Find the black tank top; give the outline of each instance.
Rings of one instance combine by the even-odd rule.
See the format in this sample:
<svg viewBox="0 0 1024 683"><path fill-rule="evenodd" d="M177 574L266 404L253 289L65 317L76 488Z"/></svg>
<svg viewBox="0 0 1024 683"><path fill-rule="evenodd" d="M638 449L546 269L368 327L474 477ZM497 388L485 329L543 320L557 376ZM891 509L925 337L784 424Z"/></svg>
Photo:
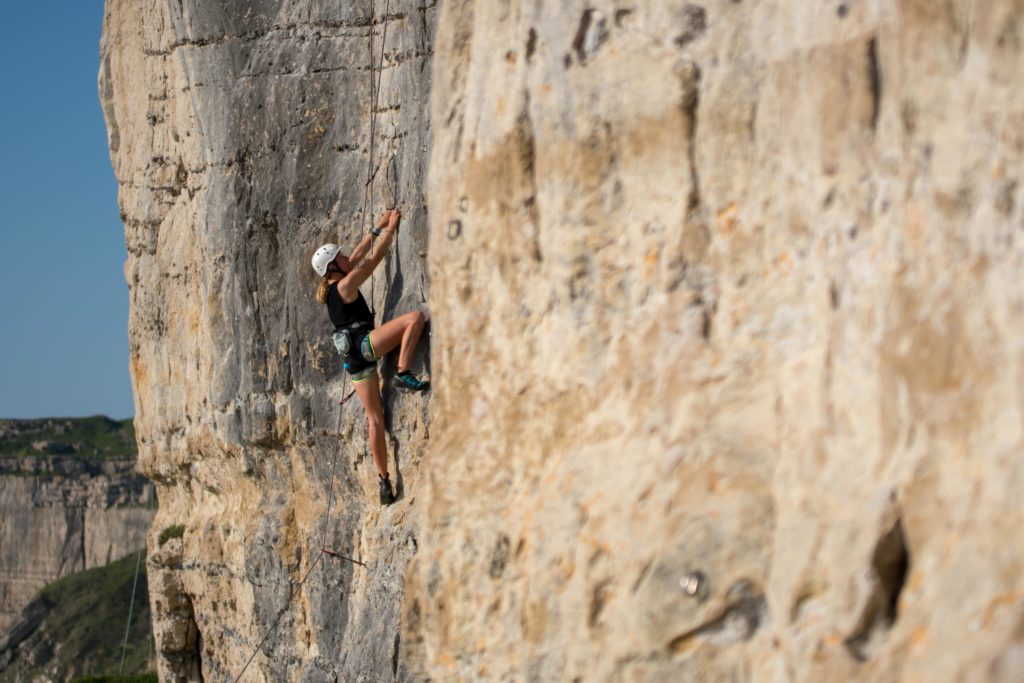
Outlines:
<svg viewBox="0 0 1024 683"><path fill-rule="evenodd" d="M372 326L373 322L373 317L361 293L357 291L357 299L350 303L345 303L337 289L337 283L332 283L329 289L327 304L330 319L336 330L357 323L363 323Z"/></svg>

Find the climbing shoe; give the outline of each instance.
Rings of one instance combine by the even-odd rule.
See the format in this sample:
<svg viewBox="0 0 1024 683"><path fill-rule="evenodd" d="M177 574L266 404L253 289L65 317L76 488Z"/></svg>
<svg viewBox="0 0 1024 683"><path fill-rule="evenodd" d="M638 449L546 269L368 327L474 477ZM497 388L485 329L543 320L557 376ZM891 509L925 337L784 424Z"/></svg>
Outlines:
<svg viewBox="0 0 1024 683"><path fill-rule="evenodd" d="M383 478L378 475L379 479L379 489L380 503L383 505L389 505L395 501L396 497L389 477L387 478Z"/></svg>
<svg viewBox="0 0 1024 683"><path fill-rule="evenodd" d="M398 373L395 377L395 381L396 387L407 391L418 392L428 390L430 385L429 381L424 381L419 379L409 371Z"/></svg>

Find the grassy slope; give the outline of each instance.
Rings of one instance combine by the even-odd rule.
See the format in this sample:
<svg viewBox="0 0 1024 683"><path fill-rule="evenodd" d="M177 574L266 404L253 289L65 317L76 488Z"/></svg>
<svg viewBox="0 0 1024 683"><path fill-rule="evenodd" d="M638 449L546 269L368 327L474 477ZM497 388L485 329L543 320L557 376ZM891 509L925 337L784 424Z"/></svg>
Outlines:
<svg viewBox="0 0 1024 683"><path fill-rule="evenodd" d="M32 680L33 675L57 668L56 680L68 680L75 676L116 674L120 666L122 647L135 573L137 555L133 553L106 566L70 575L50 584L39 594L50 610L40 628L59 644L53 659L39 667L23 673L25 680ZM137 674L150 669L151 632L144 556L140 568L124 670L126 674ZM13 674L16 664L6 671L4 676Z"/></svg>
<svg viewBox="0 0 1024 683"><path fill-rule="evenodd" d="M37 420L0 420L0 457L39 455L39 451L32 449L33 442L45 441L76 445L76 455L100 458L135 455L137 451L132 418L118 421L102 416L83 418L49 418ZM15 429L3 429L6 425Z"/></svg>

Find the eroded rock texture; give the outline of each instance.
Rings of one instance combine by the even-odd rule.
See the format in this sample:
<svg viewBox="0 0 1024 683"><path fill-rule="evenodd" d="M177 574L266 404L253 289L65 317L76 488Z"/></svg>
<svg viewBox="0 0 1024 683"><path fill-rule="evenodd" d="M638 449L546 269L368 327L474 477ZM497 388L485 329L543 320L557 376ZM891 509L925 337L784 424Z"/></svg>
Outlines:
<svg viewBox="0 0 1024 683"><path fill-rule="evenodd" d="M426 306L426 205L424 193L434 5L414 0L383 3L177 0L138 2L111 0L106 3L100 83L129 254L125 269L131 292L130 341L141 469L157 483L160 505L150 538L149 577L161 680L233 680L266 633L264 648L246 672L245 681L309 681L406 679L399 629L404 564L417 545L408 514L427 431L427 398L385 395L390 429L398 449L390 469L404 475L404 498L386 510L377 505L376 476L366 450L366 419L356 398L339 413L338 401L349 387L330 339L326 311L313 299L317 280L308 262L315 247L332 240L352 248L370 227L361 210L368 170L381 160L370 211L377 213L394 200L404 211L402 230L389 258L363 290L381 318ZM157 535L180 523L184 535L158 548ZM366 567L320 555L322 545L361 561ZM376 131L370 140L370 112L376 105ZM380 98L371 97L371 83L380 78Z"/></svg>
<svg viewBox="0 0 1024 683"><path fill-rule="evenodd" d="M451 2L443 4L436 39L430 193L435 392L419 546L407 587L407 632L437 680L638 681L1015 681L1024 677L1021 417L1022 333L1021 161L1024 154L1024 26L1019 2Z"/></svg>
<svg viewBox="0 0 1024 683"><path fill-rule="evenodd" d="M408 0L392 2L375 145L397 155L387 167L406 218L397 253L367 291L385 317L429 302L434 318L429 446L425 399L387 397L406 488L404 501L383 511L374 502L361 407L350 402L338 425L335 401L344 389L307 263L311 249L324 240L355 241L369 150L369 34L382 38L381 3L369 3L108 1L101 83L129 248L132 357L143 468L159 484L161 507L151 538L150 583L164 680L230 680L281 613L249 680L801 681L1017 681L1024 675L1021 419L1021 161L1024 150L1020 4L1011 0L931 2L449 2L437 9ZM330 546L370 566L316 560L324 532ZM156 534L180 522L185 534L156 549ZM429 203L430 287L425 286ZM288 592L314 567L292 601ZM331 489L332 455L341 462Z"/></svg>

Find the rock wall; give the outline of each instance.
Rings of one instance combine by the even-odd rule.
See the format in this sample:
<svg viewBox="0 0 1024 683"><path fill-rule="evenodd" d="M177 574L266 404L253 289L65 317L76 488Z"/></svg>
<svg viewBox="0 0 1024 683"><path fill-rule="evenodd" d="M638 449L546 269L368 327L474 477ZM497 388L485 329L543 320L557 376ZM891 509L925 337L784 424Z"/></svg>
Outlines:
<svg viewBox="0 0 1024 683"><path fill-rule="evenodd" d="M148 489L145 478L135 473L135 458L96 460L85 457L59 456L35 456L22 458L0 458L0 636L18 619L21 612L44 585L68 574L104 565L142 547L154 512L146 508Z"/></svg>
<svg viewBox="0 0 1024 683"><path fill-rule="evenodd" d="M132 365L143 470L159 484L161 506L151 537L150 584L163 680L232 680L267 632L245 680L1014 681L1024 676L1021 522L1021 254L1022 8L1011 0L928 2L467 2L432 5L393 0L374 147L396 153L385 172L407 217L395 255L365 291L385 317L430 302L434 397L386 398L405 486L404 500L382 511L374 501L361 407L334 403L346 388L312 295L309 253L328 238L352 244L366 227L359 209L370 152L369 37L383 39L382 5L264 1L107 1L100 80L129 251ZM331 548L366 562L366 568L317 555L324 533ZM157 548L156 534L183 523L184 535Z"/></svg>
<svg viewBox="0 0 1024 683"><path fill-rule="evenodd" d="M100 86L129 252L125 270L131 293L130 346L141 469L157 483L160 505L149 541L149 582L161 680L234 680L266 634L265 644L246 672L245 681L406 680L399 631L405 562L416 548L415 526L409 515L427 432L427 397L385 395L392 461L405 491L399 503L381 510L366 442L366 420L357 398L337 408L349 387L330 339L327 314L313 298L318 280L308 264L315 247L331 240L351 249L370 228L363 208L365 179L379 163L367 214L397 202L405 217L389 257L363 290L380 319L426 306L426 224L425 175L429 142L428 100L435 5L417 0L362 3L261 0L135 2L108 0L105 10ZM429 339L425 336L414 368L429 370ZM179 524L184 534L160 547L157 536ZM320 554L324 545L366 566ZM379 98L370 91L379 78Z"/></svg>
<svg viewBox="0 0 1024 683"><path fill-rule="evenodd" d="M1023 318L1021 172L1024 159L1023 26L1020 2L518 2L444 2L436 38L430 192L435 389L418 553L407 584L407 633L437 680L638 681L1014 681L1024 679L1024 549L1018 541L1024 480L1021 442Z"/></svg>

